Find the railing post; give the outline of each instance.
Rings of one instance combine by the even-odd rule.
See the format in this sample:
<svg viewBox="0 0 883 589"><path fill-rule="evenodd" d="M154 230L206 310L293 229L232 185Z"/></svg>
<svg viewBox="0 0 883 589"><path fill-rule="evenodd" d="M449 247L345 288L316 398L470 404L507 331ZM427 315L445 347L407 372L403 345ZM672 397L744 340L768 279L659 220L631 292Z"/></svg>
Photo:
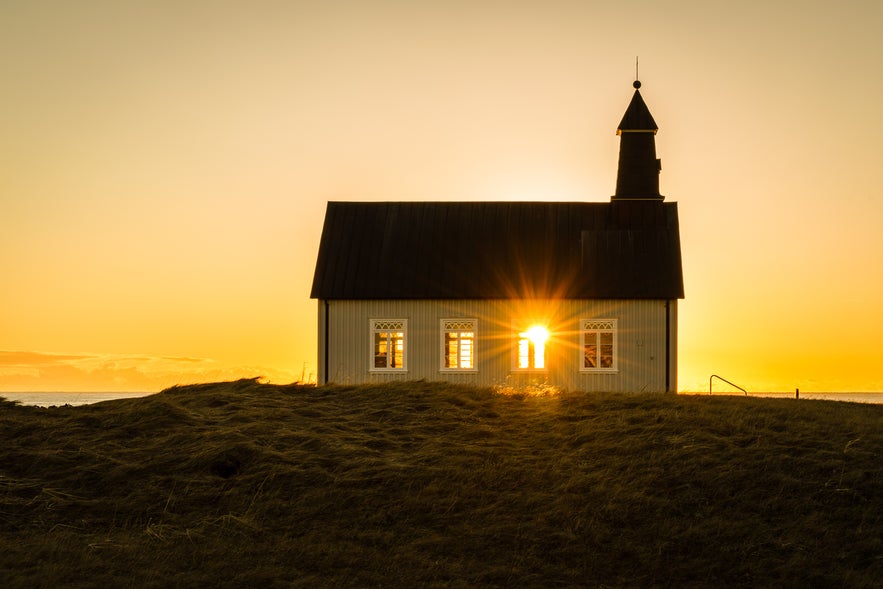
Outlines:
<svg viewBox="0 0 883 589"><path fill-rule="evenodd" d="M709 394L712 395L712 382L715 377L722 381L742 391L747 397L748 393L747 390L724 378L716 374L712 374L709 379Z"/></svg>

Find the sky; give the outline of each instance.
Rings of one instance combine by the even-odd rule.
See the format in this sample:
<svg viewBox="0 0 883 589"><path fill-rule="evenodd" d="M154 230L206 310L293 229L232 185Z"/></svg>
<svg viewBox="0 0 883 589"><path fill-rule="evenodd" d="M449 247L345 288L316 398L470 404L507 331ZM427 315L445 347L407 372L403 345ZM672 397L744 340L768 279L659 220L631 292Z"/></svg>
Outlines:
<svg viewBox="0 0 883 589"><path fill-rule="evenodd" d="M643 96L660 129L656 137L661 192L679 207L686 296L679 306L679 390L705 391L713 373L754 391L883 391L883 3L877 1L547 0L99 1L0 0L0 396L5 391L157 391L172 385L260 376L277 383L316 379L317 303L308 296L327 201L522 200L606 202L614 190L619 142L615 130L631 98L637 55Z"/></svg>

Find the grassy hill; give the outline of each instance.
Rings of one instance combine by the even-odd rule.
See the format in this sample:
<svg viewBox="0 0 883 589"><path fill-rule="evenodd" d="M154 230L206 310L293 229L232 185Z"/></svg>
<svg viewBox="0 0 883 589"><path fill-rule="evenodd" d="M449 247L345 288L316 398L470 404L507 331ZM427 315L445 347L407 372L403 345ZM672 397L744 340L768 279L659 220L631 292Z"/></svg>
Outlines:
<svg viewBox="0 0 883 589"><path fill-rule="evenodd" d="M0 586L7 587L720 587L881 587L883 579L883 406L805 400L580 394L541 397L497 394L490 390L422 382L358 387L274 386L245 381L173 388L151 397L48 409L0 403Z"/></svg>

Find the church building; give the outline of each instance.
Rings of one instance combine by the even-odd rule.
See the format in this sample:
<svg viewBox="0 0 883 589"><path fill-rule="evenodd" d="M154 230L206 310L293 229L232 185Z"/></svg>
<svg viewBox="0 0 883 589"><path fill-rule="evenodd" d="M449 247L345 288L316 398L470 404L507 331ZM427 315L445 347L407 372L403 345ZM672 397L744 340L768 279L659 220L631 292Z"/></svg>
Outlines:
<svg viewBox="0 0 883 589"><path fill-rule="evenodd" d="M655 138L658 128L639 90L639 81L617 130L620 142L615 194L606 202L328 202L311 295L318 303L318 383L360 383L424 379L481 385L544 384L575 391L640 392L676 392L678 300L684 296L677 202L665 202L659 190L660 161L656 155Z"/></svg>

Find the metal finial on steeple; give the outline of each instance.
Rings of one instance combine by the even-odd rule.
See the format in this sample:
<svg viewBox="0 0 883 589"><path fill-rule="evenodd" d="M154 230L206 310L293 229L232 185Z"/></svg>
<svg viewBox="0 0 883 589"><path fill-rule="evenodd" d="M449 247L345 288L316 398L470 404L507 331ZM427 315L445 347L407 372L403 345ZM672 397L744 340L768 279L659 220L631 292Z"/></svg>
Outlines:
<svg viewBox="0 0 883 589"><path fill-rule="evenodd" d="M638 89L641 87L641 83L639 80L639 67L638 56L636 56L636 70L635 81L632 86L636 89Z"/></svg>

